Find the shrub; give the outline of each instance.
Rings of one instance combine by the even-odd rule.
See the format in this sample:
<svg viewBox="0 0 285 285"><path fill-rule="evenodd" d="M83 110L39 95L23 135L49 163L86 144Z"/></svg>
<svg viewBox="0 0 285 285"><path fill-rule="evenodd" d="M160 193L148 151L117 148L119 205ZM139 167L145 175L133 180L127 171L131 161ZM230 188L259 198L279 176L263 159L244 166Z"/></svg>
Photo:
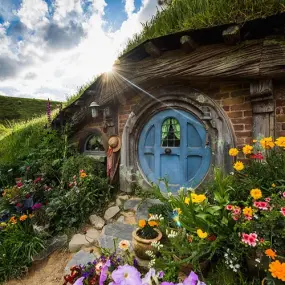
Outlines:
<svg viewBox="0 0 285 285"><path fill-rule="evenodd" d="M59 187L53 191L51 193L50 201L46 209L46 212L50 220L51 231L58 232L64 231L66 228L77 227L87 219L90 214L94 212L99 213L103 210L110 197L110 187L107 182L107 179L82 172L79 177L74 177L74 180L69 183L69 189ZM83 173L87 176L83 177Z"/></svg>
<svg viewBox="0 0 285 285"><path fill-rule="evenodd" d="M95 160L94 158L83 155L77 154L79 155L72 156L67 159L63 164L62 169L62 179L63 183L69 183L72 179L75 173L79 173L79 171L83 168L85 172L98 177L102 178L106 177L106 168L104 163Z"/></svg>
<svg viewBox="0 0 285 285"><path fill-rule="evenodd" d="M0 240L1 244L0 249L0 282L2 282L12 278L17 278L27 271L27 267L31 265L34 256L44 249L45 245L45 241L44 237L36 233L33 229L31 221L28 217L25 221L15 220L16 224L9 223L4 229L0 230Z"/></svg>

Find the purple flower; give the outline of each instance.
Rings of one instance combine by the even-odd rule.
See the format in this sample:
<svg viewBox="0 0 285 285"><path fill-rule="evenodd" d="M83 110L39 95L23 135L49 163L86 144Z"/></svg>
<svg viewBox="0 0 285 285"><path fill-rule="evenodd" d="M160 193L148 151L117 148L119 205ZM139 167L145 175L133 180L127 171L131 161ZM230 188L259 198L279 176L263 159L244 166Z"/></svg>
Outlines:
<svg viewBox="0 0 285 285"><path fill-rule="evenodd" d="M155 277L156 275L155 269L151 268L150 269L148 272L142 280L142 284L144 285L148 285L152 284L152 283L151 279Z"/></svg>
<svg viewBox="0 0 285 285"><path fill-rule="evenodd" d="M135 267L127 265L123 265L125 266L119 266L117 270L113 271L112 275L112 279L115 281L111 284L122 285L142 285L142 282L140 276L141 275Z"/></svg>
<svg viewBox="0 0 285 285"><path fill-rule="evenodd" d="M41 208L42 206L42 204L40 203L36 203L36 205L35 203L33 207L32 205L32 210L36 210Z"/></svg>
<svg viewBox="0 0 285 285"><path fill-rule="evenodd" d="M76 285L84 285L83 282L83 281L85 278L86 277L82 277L78 279L77 279L75 283L73 284Z"/></svg>
<svg viewBox="0 0 285 285"><path fill-rule="evenodd" d="M198 275L195 272L191 271L190 275L184 280L183 285L207 285L203 282L199 281Z"/></svg>
<svg viewBox="0 0 285 285"><path fill-rule="evenodd" d="M99 283L99 285L103 285L103 284L107 279L108 273L107 275L108 271L108 270L111 264L110 260L108 260L105 264L101 270L100 278Z"/></svg>
<svg viewBox="0 0 285 285"><path fill-rule="evenodd" d="M158 272L158 278L161 279L164 277L165 273L163 271L159 271L161 272Z"/></svg>
<svg viewBox="0 0 285 285"><path fill-rule="evenodd" d="M161 285L176 285L172 282L162 282Z"/></svg>

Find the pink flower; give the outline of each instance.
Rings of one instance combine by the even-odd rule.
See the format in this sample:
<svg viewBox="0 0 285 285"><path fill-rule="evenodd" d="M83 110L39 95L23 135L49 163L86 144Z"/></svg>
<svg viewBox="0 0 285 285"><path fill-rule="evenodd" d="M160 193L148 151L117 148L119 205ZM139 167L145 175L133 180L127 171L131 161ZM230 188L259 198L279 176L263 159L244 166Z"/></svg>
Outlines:
<svg viewBox="0 0 285 285"><path fill-rule="evenodd" d="M73 183L71 183L70 182L69 187L73 187Z"/></svg>
<svg viewBox="0 0 285 285"><path fill-rule="evenodd" d="M80 172L81 173L85 172L85 171L81 169Z"/></svg>
<svg viewBox="0 0 285 285"><path fill-rule="evenodd" d="M34 182L35 184L41 181L41 177L39 177L35 179Z"/></svg>
<svg viewBox="0 0 285 285"><path fill-rule="evenodd" d="M269 205L268 202L259 202L255 201L253 205L255 205L253 206L261 210L267 210L269 209Z"/></svg>
<svg viewBox="0 0 285 285"><path fill-rule="evenodd" d="M241 212L241 208L239 207L235 207L233 212L235 215L239 215Z"/></svg>
<svg viewBox="0 0 285 285"><path fill-rule="evenodd" d="M282 215L285 216L285 207L282 207L280 212L281 212Z"/></svg>
<svg viewBox="0 0 285 285"><path fill-rule="evenodd" d="M284 199L285 197L285 193L284 191L282 195L283 197Z"/></svg>
<svg viewBox="0 0 285 285"><path fill-rule="evenodd" d="M255 233L245 234L247 233L242 233L242 242L250 246L255 247L257 244L258 239L257 238L257 234Z"/></svg>
<svg viewBox="0 0 285 285"><path fill-rule="evenodd" d="M19 188L20 188L24 185L23 184L21 181L19 182L15 185Z"/></svg>
<svg viewBox="0 0 285 285"><path fill-rule="evenodd" d="M252 220L252 216L248 215L244 215L245 219L248 220Z"/></svg>
<svg viewBox="0 0 285 285"><path fill-rule="evenodd" d="M75 174L73 177L74 181L75 180L77 176Z"/></svg>
<svg viewBox="0 0 285 285"><path fill-rule="evenodd" d="M234 206L232 205L227 205L226 208L226 210L232 211L234 208Z"/></svg>
<svg viewBox="0 0 285 285"><path fill-rule="evenodd" d="M260 238L259 242L262 243L264 243L265 239L264 238Z"/></svg>
<svg viewBox="0 0 285 285"><path fill-rule="evenodd" d="M232 217L236 222L239 218L240 217L236 215L232 215Z"/></svg>
<svg viewBox="0 0 285 285"><path fill-rule="evenodd" d="M265 198L266 203L267 202L270 202L271 200L271 198L269 197L267 198Z"/></svg>

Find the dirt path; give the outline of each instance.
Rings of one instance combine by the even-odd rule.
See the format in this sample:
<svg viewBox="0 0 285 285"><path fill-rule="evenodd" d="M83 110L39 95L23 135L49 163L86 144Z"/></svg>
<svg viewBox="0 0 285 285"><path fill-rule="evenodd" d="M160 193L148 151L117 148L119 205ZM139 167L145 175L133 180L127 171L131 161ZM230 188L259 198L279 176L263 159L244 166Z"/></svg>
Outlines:
<svg viewBox="0 0 285 285"><path fill-rule="evenodd" d="M64 269L66 265L70 259L72 255L67 251L62 251L60 252L54 252L48 259L38 262L31 267L27 276L24 277L20 280L11 280L4 285L63 285L63 279Z"/></svg>

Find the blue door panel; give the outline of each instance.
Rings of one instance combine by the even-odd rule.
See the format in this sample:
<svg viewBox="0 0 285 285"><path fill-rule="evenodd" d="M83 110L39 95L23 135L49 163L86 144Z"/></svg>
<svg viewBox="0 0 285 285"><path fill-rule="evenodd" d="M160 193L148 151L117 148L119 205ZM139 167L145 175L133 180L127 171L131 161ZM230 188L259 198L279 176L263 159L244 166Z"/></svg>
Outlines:
<svg viewBox="0 0 285 285"><path fill-rule="evenodd" d="M151 118L149 122L145 125L140 135L138 148L139 162L141 169L148 180L154 183L160 183L161 190L165 190L165 184L158 181L162 178L166 178L169 183L171 191L176 192L181 186L192 187L199 185L207 173L210 165L211 153L209 146L206 145L206 131L202 123L194 116L184 111L171 109L159 112ZM162 139L162 126L167 119L168 122L176 121L175 129L170 122L171 127L168 125L163 129L168 128L169 131L165 132ZM166 133L173 134L167 136L167 146L161 142L165 139ZM175 137L175 145L173 142L173 136Z"/></svg>

